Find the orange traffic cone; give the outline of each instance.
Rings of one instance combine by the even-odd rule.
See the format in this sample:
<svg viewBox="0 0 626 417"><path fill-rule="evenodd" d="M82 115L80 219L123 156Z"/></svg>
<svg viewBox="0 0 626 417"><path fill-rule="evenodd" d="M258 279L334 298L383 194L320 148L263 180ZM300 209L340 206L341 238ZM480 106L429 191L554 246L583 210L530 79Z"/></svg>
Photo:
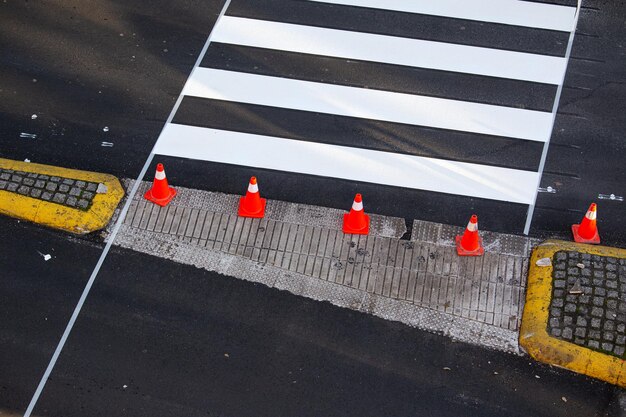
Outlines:
<svg viewBox="0 0 626 417"><path fill-rule="evenodd" d="M238 215L242 217L260 218L264 217L266 204L266 199L261 198L258 187L256 177L251 177L247 191L245 196L240 198L240 202L239 206Z"/></svg>
<svg viewBox="0 0 626 417"><path fill-rule="evenodd" d="M596 203L592 203L581 223L572 225L572 230L575 241L581 243L598 244L601 242L596 223L597 209Z"/></svg>
<svg viewBox="0 0 626 417"><path fill-rule="evenodd" d="M147 191L144 196L147 200L151 201L160 206L166 206L173 198L176 194L176 190L168 185L168 182L164 170L163 164L159 163L157 166L152 188Z"/></svg>
<svg viewBox="0 0 626 417"><path fill-rule="evenodd" d="M343 231L346 234L360 234L367 235L369 232L370 218L364 212L361 194L356 194L350 212L344 214Z"/></svg>
<svg viewBox="0 0 626 417"><path fill-rule="evenodd" d="M482 245L482 239L479 235L478 230L477 215L472 215L464 233L463 236L457 235L455 240L458 255L463 256L480 256L484 254L484 249Z"/></svg>

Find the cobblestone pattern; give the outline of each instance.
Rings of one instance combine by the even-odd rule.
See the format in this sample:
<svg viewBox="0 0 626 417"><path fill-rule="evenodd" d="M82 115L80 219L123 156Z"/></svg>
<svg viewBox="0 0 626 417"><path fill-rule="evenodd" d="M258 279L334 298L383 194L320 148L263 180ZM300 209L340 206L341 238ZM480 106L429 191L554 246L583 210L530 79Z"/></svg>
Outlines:
<svg viewBox="0 0 626 417"><path fill-rule="evenodd" d="M625 359L626 339L626 260L574 252L556 252L553 258L553 288L548 327L549 333L555 337L578 345L607 353ZM582 293L574 294L569 292L576 292L578 284Z"/></svg>
<svg viewBox="0 0 626 417"><path fill-rule="evenodd" d="M89 182L67 178L46 175L29 172L16 171L0 168L0 190L12 192L45 201L51 202L78 209L87 210L90 206L96 193L98 187L97 183Z"/></svg>
<svg viewBox="0 0 626 417"><path fill-rule="evenodd" d="M125 220L126 230L143 230L167 236L170 241L186 242L207 249L244 257L250 260L383 297L400 300L451 315L514 331L519 328L523 308L525 279L527 272L528 258L492 251L481 257L458 257L453 246L423 241L409 241L391 237L346 235L338 228L293 223L281 220L240 218L236 216L236 199L220 208L213 205L210 211L202 201L202 191L179 189L180 198L163 208L145 201L141 196L145 187L141 187Z"/></svg>

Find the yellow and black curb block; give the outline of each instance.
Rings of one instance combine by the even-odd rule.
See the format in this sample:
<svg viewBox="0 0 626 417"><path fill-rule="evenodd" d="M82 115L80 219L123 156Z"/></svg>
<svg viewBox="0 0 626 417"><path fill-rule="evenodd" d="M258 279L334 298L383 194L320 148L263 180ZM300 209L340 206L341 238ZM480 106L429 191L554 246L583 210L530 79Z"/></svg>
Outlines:
<svg viewBox="0 0 626 417"><path fill-rule="evenodd" d="M108 224L116 208L124 195L124 191L118 179L112 175L19 161L0 158L0 213L12 217L77 234L85 234L102 229Z"/></svg>
<svg viewBox="0 0 626 417"><path fill-rule="evenodd" d="M520 331L520 345L535 359L542 362L561 367L626 388L626 361L619 357L573 343L551 336L548 331L549 312L553 288L553 266L538 266L537 261L544 258L552 258L558 251L574 251L586 254L617 258L626 259L626 250L600 246L594 246L570 242L554 240L547 240L534 249L530 262L526 299Z"/></svg>

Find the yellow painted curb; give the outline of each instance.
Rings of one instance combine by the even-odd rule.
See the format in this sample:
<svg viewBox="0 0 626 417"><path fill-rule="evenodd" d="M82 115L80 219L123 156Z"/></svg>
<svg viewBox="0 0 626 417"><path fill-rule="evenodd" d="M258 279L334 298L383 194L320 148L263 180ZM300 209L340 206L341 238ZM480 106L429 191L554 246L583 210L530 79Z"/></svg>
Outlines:
<svg viewBox="0 0 626 417"><path fill-rule="evenodd" d="M534 249L530 262L526 299L520 331L520 344L536 360L561 367L605 381L626 388L626 362L622 359L552 337L547 331L552 290L552 267L540 267L536 265L537 260L544 258L552 258L557 251L576 251L588 254L621 258L626 258L626 250L601 246L596 246L556 240L548 240Z"/></svg>
<svg viewBox="0 0 626 417"><path fill-rule="evenodd" d="M117 206L124 195L124 191L118 179L112 175L64 168L47 165L17 161L0 158L0 167L6 169L92 182L104 184L107 188L107 192L102 194L96 194L91 205L87 211L54 203L7 191L0 190L0 214L6 215L77 234L85 234L104 228L110 220Z"/></svg>

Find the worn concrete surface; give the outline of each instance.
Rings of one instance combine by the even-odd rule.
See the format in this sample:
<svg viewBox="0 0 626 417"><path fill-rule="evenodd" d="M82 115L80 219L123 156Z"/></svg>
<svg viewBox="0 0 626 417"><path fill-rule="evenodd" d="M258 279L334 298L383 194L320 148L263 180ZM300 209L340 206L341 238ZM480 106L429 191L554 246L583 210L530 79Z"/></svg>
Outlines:
<svg viewBox="0 0 626 417"><path fill-rule="evenodd" d="M456 339L518 353L517 337L523 306L525 279L531 239L485 232L486 255L482 257L457 257L452 237L463 229L415 220L410 237L406 240L404 220L374 216L371 235L367 236L345 235L341 232L341 211L269 200L265 219L244 219L236 216L238 196L179 188L177 197L165 209L148 202L141 197L151 184L143 182L113 244L282 289L311 298L354 309L451 336Z"/></svg>

